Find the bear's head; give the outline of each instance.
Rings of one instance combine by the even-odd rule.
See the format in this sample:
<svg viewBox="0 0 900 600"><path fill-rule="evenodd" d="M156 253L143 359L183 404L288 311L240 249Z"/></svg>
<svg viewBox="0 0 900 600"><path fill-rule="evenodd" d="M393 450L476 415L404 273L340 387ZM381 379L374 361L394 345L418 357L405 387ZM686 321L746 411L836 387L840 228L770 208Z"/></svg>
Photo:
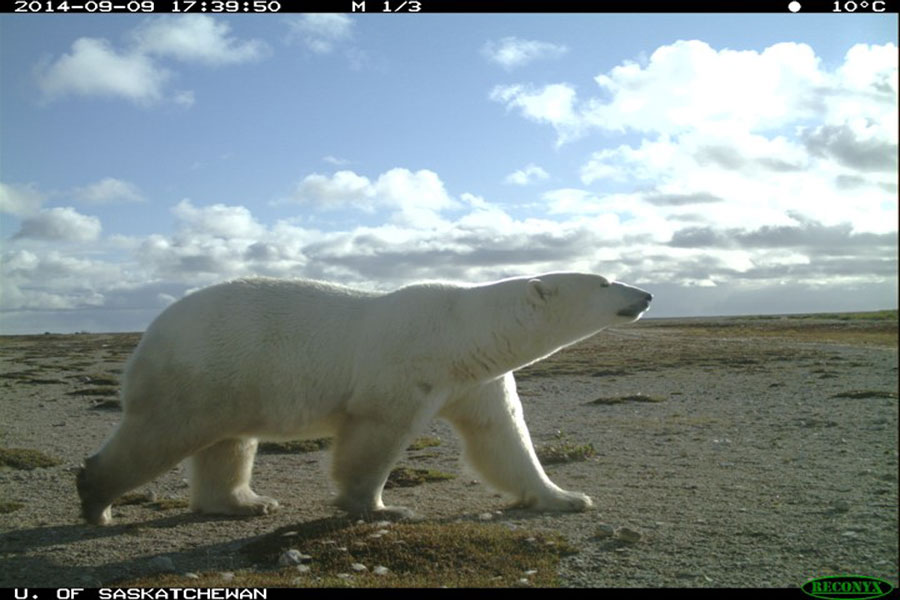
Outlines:
<svg viewBox="0 0 900 600"><path fill-rule="evenodd" d="M548 273L527 280L526 287L527 299L537 313L542 314L548 323L555 323L564 335L578 339L591 335L606 327L635 321L648 309L653 296L644 290L618 282L612 282L599 275L579 273Z"/></svg>

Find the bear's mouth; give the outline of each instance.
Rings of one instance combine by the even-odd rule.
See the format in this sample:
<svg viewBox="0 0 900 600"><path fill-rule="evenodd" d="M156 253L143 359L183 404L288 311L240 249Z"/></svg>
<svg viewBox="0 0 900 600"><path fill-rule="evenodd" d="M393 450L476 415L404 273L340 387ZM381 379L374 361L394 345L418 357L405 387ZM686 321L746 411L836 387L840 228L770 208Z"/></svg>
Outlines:
<svg viewBox="0 0 900 600"><path fill-rule="evenodd" d="M619 316L632 318L637 317L647 310L648 310L650 303L648 300L642 300L618 311L617 314Z"/></svg>

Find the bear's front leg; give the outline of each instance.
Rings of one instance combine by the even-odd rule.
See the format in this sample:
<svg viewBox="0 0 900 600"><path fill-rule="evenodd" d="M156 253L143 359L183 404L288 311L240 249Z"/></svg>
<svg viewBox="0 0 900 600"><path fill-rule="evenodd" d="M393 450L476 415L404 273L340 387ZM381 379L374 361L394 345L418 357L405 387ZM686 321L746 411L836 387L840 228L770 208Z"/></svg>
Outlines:
<svg viewBox="0 0 900 600"><path fill-rule="evenodd" d="M541 510L562 511L582 511L592 506L592 500L584 493L566 491L554 484L546 475L536 455L523 415L521 403L517 394L513 375L509 372L505 377L483 385L467 396L445 407L439 415L452 424L462 437L465 445L465 458L487 483L501 491L513 495L520 506Z"/></svg>
<svg viewBox="0 0 900 600"><path fill-rule="evenodd" d="M409 509L398 506L384 506L382 499L383 487L398 456L406 446L412 434L397 421L390 422L377 417L350 416L342 423L335 437L333 450L332 475L337 485L339 494L335 504L354 518L370 520L384 519L393 520L415 518L415 513Z"/></svg>

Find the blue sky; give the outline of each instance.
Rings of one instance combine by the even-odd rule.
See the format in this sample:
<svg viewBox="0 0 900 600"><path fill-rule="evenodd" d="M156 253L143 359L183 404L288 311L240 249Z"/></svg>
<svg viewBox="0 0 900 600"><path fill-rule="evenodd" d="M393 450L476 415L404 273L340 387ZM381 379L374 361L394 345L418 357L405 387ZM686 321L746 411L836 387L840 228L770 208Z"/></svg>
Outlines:
<svg viewBox="0 0 900 600"><path fill-rule="evenodd" d="M169 303L198 287L240 276L311 277L382 290L421 280L481 281L553 270L593 271L644 287L656 295L651 317L859 310L897 307L897 15L745 15L497 14L181 16L0 15L0 333L141 330Z"/></svg>

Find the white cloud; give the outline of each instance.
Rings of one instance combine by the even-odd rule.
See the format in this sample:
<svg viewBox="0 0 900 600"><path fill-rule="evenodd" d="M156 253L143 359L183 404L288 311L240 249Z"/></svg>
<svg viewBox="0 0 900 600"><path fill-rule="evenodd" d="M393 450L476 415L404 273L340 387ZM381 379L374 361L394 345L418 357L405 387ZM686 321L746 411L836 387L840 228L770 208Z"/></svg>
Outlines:
<svg viewBox="0 0 900 600"><path fill-rule="evenodd" d="M189 108L194 105L196 100L195 93L191 90L183 90L175 92L172 98L175 104L179 105L185 108Z"/></svg>
<svg viewBox="0 0 900 600"><path fill-rule="evenodd" d="M440 178L433 171L421 170L414 172L405 169L395 168L379 176L374 187L376 195L382 203L399 208L392 218L396 221L414 226L431 227L444 222L438 213L459 208L459 203L448 195Z"/></svg>
<svg viewBox="0 0 900 600"><path fill-rule="evenodd" d="M29 239L53 241L89 242L97 239L101 231L101 224L98 218L80 214L72 207L54 207L56 208L43 209L35 215L24 219L21 224L20 230L15 234L13 239Z"/></svg>
<svg viewBox="0 0 900 600"><path fill-rule="evenodd" d="M349 160L334 156L330 155L326 155L321 159L325 162L335 166L345 166L351 163Z"/></svg>
<svg viewBox="0 0 900 600"><path fill-rule="evenodd" d="M340 43L350 39L352 35L353 20L348 15L333 13L308 13L285 19L290 31L289 38L298 38L305 44L308 49L317 54L328 54L334 51Z"/></svg>
<svg viewBox="0 0 900 600"><path fill-rule="evenodd" d="M700 41L682 41L656 49L644 62L626 62L595 78L600 94L583 96L569 82L536 87L525 84L495 87L490 97L529 120L553 126L559 145L598 131L639 133L639 142L596 149L581 167L581 183L624 190L633 207L631 212L646 221L653 213L675 224L700 221L722 227L756 228L791 224L790 214L801 215L830 227L849 222L855 231L878 233L896 231L897 148L897 47L854 45L837 68L827 70L809 46L795 43L776 44L761 51L716 50ZM610 197L589 190L550 191L544 198L556 214L594 214ZM666 229L660 226L652 228L656 240Z"/></svg>
<svg viewBox="0 0 900 600"><path fill-rule="evenodd" d="M896 137L896 106L897 54L895 46L856 46L847 53L844 64L834 72L824 70L819 59L807 44L777 43L761 51L715 50L703 41L677 41L657 49L644 64L629 61L595 77L600 94L579 100L572 84L558 83L537 87L521 84L496 87L491 94L492 99L520 112L525 118L554 126L561 144L570 141L597 129L620 132L628 130L675 135L687 132L769 131L806 120L824 117L828 123L844 123L855 117L880 123Z"/></svg>
<svg viewBox="0 0 900 600"><path fill-rule="evenodd" d="M482 48L482 54L490 61L500 65L508 70L522 66L539 59L557 58L563 56L568 50L566 46L542 41L526 40L514 37L505 37L498 41L488 41Z"/></svg>
<svg viewBox="0 0 900 600"><path fill-rule="evenodd" d="M503 181L508 184L524 186L532 184L539 181L545 180L549 178L549 174L541 167L531 163L525 167L510 174Z"/></svg>
<svg viewBox="0 0 900 600"><path fill-rule="evenodd" d="M97 182L75 190L75 197L81 202L94 205L143 202L144 199L139 189L133 184L123 180L107 177Z"/></svg>
<svg viewBox="0 0 900 600"><path fill-rule="evenodd" d="M0 182L0 213L4 213L21 217L36 214L39 210L44 200L44 196L37 190L36 186L29 184L25 185L7 184Z"/></svg>
<svg viewBox="0 0 900 600"><path fill-rule="evenodd" d="M873 93L884 96L888 99L895 98L898 92L898 57L897 48L893 43L882 45L855 44L845 55L845 61L837 70L837 74L845 87L862 92Z"/></svg>
<svg viewBox="0 0 900 600"><path fill-rule="evenodd" d="M132 32L135 50L142 54L167 57L186 62L194 62L212 65L234 64L255 61L264 57L268 49L267 45L259 40L242 41L229 36L231 28L226 22L218 21L209 15L189 14L176 16L165 16L151 19L143 23Z"/></svg>
<svg viewBox="0 0 900 600"><path fill-rule="evenodd" d="M112 48L107 40L92 38L80 38L73 43L71 52L62 56L50 65L38 69L38 84L46 99L55 99L69 95L122 97L142 105L155 103L162 99L164 86L171 75L167 70L155 64L150 57L136 52L119 52Z"/></svg>
<svg viewBox="0 0 900 600"><path fill-rule="evenodd" d="M331 177L319 174L308 175L298 184L290 201L310 206L320 211L330 211L346 209L360 210L370 214L382 212L395 222L430 227L442 222L441 212L459 208L462 204L449 196L437 174L428 170L413 172L399 167L383 173L374 181L348 170L338 171Z"/></svg>
<svg viewBox="0 0 900 600"><path fill-rule="evenodd" d="M610 103L594 99L585 104L582 114L585 126L614 130L628 129L673 133L700 128L761 129L775 128L811 114L819 88L825 83L825 77L819 68L819 60L811 48L805 44L787 43L776 44L760 52L753 51L715 50L704 42L693 40L660 47L650 57L646 67L629 61L594 79L603 93L611 98Z"/></svg>
<svg viewBox="0 0 900 600"><path fill-rule="evenodd" d="M337 171L332 177L319 174L312 174L305 177L297 186L291 200L304 204L311 205L318 210L333 210L349 207L370 212L374 211L374 202L375 190L370 180L351 171Z"/></svg>
<svg viewBox="0 0 900 600"><path fill-rule="evenodd" d="M583 127L582 118L576 111L576 90L567 84L550 84L538 90L528 86L517 85L497 86L490 92L490 99L507 104L507 109L518 108L524 117L537 122L551 124L557 131L560 144L581 135L580 131Z"/></svg>
<svg viewBox="0 0 900 600"><path fill-rule="evenodd" d="M168 84L172 77L172 71L159 63L163 59L219 66L258 60L266 55L269 46L258 40L242 41L228 35L230 26L207 15L181 15L152 18L138 26L127 36L130 42L127 48L117 50L105 39L82 37L74 42L70 53L38 66L36 70L37 83L45 100L56 100L70 95L123 98L141 106L151 106L168 101L188 109L196 101L192 90L168 91Z"/></svg>
<svg viewBox="0 0 900 600"><path fill-rule="evenodd" d="M230 206L218 204L196 208L190 200L185 199L172 208L172 212L179 222L179 227L188 232L189 236L207 236L225 239L256 239L264 233L265 228L255 220L248 209L242 206Z"/></svg>

